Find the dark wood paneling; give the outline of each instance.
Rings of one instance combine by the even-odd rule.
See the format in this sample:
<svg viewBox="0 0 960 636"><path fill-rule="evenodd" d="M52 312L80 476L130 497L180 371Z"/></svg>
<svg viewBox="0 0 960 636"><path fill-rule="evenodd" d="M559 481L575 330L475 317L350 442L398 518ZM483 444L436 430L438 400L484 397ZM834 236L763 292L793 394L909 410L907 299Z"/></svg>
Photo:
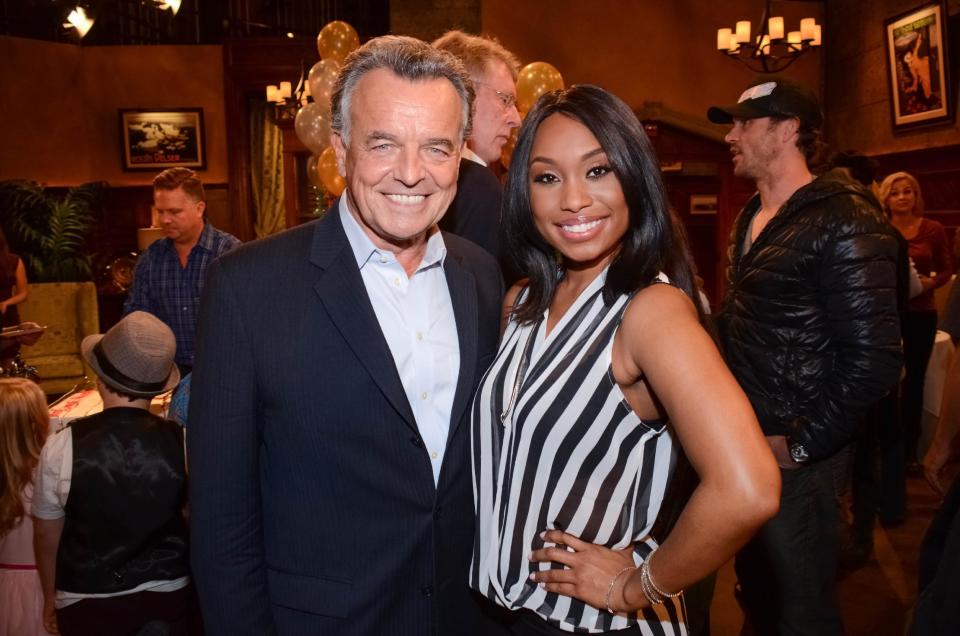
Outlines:
<svg viewBox="0 0 960 636"><path fill-rule="evenodd" d="M704 283L705 291L713 306L722 298L728 237L736 215L755 190L749 181L734 177L727 144L664 122L645 119L644 127L654 146L661 165L672 167L663 174L670 204L683 223L686 230L693 258ZM717 210L715 214L695 215L690 213L690 195L717 195Z"/></svg>

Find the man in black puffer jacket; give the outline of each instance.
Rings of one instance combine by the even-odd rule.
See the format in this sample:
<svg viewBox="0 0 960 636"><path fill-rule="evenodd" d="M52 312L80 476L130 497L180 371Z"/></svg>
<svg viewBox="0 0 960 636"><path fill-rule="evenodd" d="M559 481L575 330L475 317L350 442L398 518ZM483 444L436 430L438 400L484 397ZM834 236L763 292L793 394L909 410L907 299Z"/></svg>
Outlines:
<svg viewBox="0 0 960 636"><path fill-rule="evenodd" d="M735 175L755 180L758 190L736 220L732 237L727 293L718 315L719 334L727 361L753 406L782 472L781 510L738 555L736 567L745 611L758 634L841 634L842 628L833 583L838 551L838 518L829 463L824 461L853 440L863 412L897 381L901 362L896 289L898 242L868 192L831 173L815 179L807 164L815 151L822 115L816 98L807 89L779 79L755 82L732 107L712 107L707 115L713 122L734 124L725 139L731 146Z"/></svg>

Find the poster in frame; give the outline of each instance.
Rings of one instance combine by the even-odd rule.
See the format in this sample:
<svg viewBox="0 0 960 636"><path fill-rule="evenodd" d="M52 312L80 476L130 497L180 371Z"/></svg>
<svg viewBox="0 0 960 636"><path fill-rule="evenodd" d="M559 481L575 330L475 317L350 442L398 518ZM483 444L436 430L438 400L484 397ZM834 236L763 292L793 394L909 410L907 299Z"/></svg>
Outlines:
<svg viewBox="0 0 960 636"><path fill-rule="evenodd" d="M126 171L148 170L153 171L179 166L195 169L205 169L206 161L203 112L203 108L169 108L165 109L119 109L122 149L122 168Z"/></svg>
<svg viewBox="0 0 960 636"><path fill-rule="evenodd" d="M690 215L713 215L717 213L717 205L718 197L714 194L690 194Z"/></svg>
<svg viewBox="0 0 960 636"><path fill-rule="evenodd" d="M949 58L948 54L945 3L940 1L928 3L888 19L884 23L888 70L891 95L891 111L893 127L895 131L921 126L941 124L952 120L949 76L948 72Z"/></svg>

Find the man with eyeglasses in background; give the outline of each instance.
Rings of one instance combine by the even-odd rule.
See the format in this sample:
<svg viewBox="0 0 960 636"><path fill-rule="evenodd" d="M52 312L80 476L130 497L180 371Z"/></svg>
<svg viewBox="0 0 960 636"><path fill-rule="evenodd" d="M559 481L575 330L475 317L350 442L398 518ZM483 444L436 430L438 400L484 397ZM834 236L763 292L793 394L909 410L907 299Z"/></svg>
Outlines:
<svg viewBox="0 0 960 636"><path fill-rule="evenodd" d="M474 84L473 128L461 158L456 197L440 222L440 228L471 240L495 257L500 257L500 212L502 188L498 178L489 167L500 160L502 148L508 140L512 130L520 125L521 119L516 104L516 82L519 65L517 58L493 38L470 35L458 30L451 30L433 42L435 47L453 54L464 64Z"/></svg>

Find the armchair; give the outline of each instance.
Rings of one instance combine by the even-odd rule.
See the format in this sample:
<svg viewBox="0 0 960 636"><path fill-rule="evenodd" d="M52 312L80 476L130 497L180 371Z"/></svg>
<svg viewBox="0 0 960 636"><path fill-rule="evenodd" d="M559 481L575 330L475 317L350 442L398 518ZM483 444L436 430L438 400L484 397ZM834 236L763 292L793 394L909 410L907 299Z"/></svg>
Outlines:
<svg viewBox="0 0 960 636"><path fill-rule="evenodd" d="M20 306L19 310L22 321L33 321L47 328L46 333L35 345L22 347L21 356L25 362L36 367L40 378L40 386L47 395L67 392L85 377L95 378L92 371L85 363L80 353L81 340L87 335L99 333L99 324L96 288L92 282L77 283L32 283L29 287L29 297Z"/></svg>

